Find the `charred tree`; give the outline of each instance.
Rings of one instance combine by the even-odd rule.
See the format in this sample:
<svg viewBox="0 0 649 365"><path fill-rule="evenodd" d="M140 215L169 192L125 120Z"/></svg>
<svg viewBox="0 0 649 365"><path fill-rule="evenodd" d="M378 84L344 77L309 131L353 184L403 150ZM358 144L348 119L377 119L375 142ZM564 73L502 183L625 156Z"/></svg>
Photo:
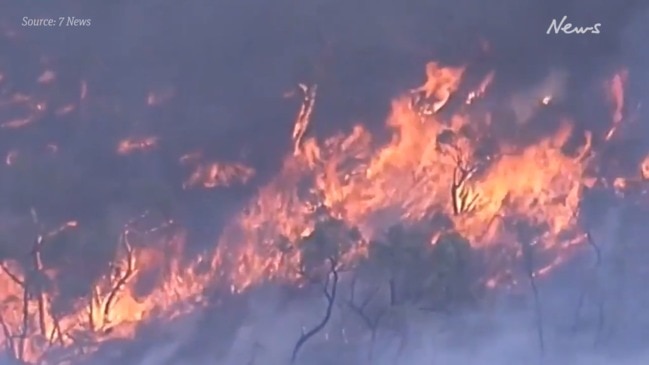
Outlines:
<svg viewBox="0 0 649 365"><path fill-rule="evenodd" d="M364 299L357 304L356 301L356 288L357 278L354 276L350 290L350 298L347 304L351 311L359 317L370 332L370 346L368 356L370 362L372 362L374 345L381 320L388 310L384 307L373 314L369 313L368 308L369 304L372 302L380 288L381 287L377 287L367 294Z"/></svg>
<svg viewBox="0 0 649 365"><path fill-rule="evenodd" d="M333 257L328 259L330 266L330 270L323 285L323 293L327 303L325 314L320 322L312 329L307 332L303 333L296 343L292 352L291 359L292 364L296 362L299 353L301 349L309 340L311 338L316 335L325 328L331 317L333 311L333 307L336 299L337 288L339 277L337 260Z"/></svg>

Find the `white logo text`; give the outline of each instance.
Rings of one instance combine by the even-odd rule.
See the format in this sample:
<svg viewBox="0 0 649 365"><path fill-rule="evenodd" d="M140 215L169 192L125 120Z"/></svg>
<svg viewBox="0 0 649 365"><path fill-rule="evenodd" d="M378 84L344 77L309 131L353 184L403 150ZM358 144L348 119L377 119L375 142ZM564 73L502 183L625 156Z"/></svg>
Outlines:
<svg viewBox="0 0 649 365"><path fill-rule="evenodd" d="M561 33L568 34L600 34L601 23L597 23L591 26L585 27L576 27L571 23L566 22L568 16L563 16L560 22L555 19L553 19L549 27L546 32L546 34L551 34L553 31L555 35Z"/></svg>

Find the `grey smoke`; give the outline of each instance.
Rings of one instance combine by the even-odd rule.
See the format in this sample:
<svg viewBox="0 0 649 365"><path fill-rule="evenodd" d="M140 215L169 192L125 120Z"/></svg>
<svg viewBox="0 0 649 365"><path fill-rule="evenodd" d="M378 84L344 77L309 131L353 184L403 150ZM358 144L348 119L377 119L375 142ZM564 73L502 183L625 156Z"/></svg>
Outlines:
<svg viewBox="0 0 649 365"><path fill-rule="evenodd" d="M632 99L645 102L649 96L649 50L645 43L649 17L642 1L559 1L481 0L409 2L383 0L371 1L205 1L107 1L95 4L72 2L6 2L0 5L1 29L14 28L23 15L81 14L93 17L93 28L87 31L26 31L21 45L0 40L0 66L9 71L13 89L33 92L31 82L41 72L40 55L51 55L61 73L62 85L55 96L77 95L79 80L88 79L94 96L118 100L125 115L109 115L90 122L79 132L56 120L25 133L0 137L1 149L34 145L50 139L72 146L65 153L84 187L109 170L113 185L123 187L132 171L110 157L114 140L132 132L129 115L138 115L139 128L168 140L163 156L155 159L146 176L176 186L179 174L170 160L190 147L203 147L215 157L240 158L244 149L252 151L246 157L269 176L274 173L281 157L291 146L287 143L295 107L282 105L280 95L298 82L319 79L311 65L324 59L323 96L329 87L333 95L324 96L315 123L324 133L343 129L360 119L380 127L390 98L420 82L424 61L435 58L454 65L479 58L476 51L479 35L492 43L493 55L483 67L497 69L497 90L516 91L512 105L519 121L529 120L542 96L549 92L560 101L579 93L608 69L627 64L631 70ZM140 365L159 364L248 364L250 352L258 352L256 365L283 365L303 327L316 322L324 309L319 296L298 298L283 307L279 289L271 288L241 299L243 309L226 313L236 324L204 323L200 313L170 324L163 339L145 332L133 343L114 345L131 351L121 359ZM532 313L524 304L501 303L491 312L464 313L448 318L412 310L406 314L409 342L397 358L399 335L382 329L373 364L427 364L472 365L533 363L540 360ZM639 365L649 363L645 348L649 322L644 316L641 280L625 277L625 293L607 291L618 288L620 281L605 282L608 313L625 314L610 332L609 345L593 346L593 313L580 336L569 331L580 283L560 278L547 283L542 292L548 337L548 353L544 364ZM216 226L214 215L227 216L222 207L249 191L224 197L185 195L176 191L175 201L192 227ZM304 349L302 364L363 364L369 344L366 337L356 350L337 348L320 339ZM115 220L112 198L126 192L111 190L106 199L85 199L76 205L62 198L63 213L109 221ZM603 23L601 37L549 37L544 33L551 19L566 14L577 23ZM179 96L165 112L149 112L140 105L150 85L173 84ZM2 190L3 205L23 204L14 185L7 183ZM338 308L329 332L340 334L339 324L353 322ZM599 236L604 248L612 249L618 237L606 231ZM221 360L212 358L213 347L229 341ZM626 253L606 251L606 258L628 260ZM90 365L115 363L108 354L102 359L92 359ZM607 280L615 277L609 270L592 273ZM200 234L197 241L214 242L211 234ZM626 222L613 215L609 219L624 227Z"/></svg>

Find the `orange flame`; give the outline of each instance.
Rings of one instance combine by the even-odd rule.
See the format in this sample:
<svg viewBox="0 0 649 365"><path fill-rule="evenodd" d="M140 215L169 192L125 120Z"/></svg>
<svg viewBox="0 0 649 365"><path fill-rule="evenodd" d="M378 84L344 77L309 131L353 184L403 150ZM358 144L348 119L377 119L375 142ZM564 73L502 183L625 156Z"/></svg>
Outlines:
<svg viewBox="0 0 649 365"><path fill-rule="evenodd" d="M611 139L618 129L623 119L624 103L624 88L626 84L628 76L628 70L621 70L613 76L608 85L608 95L614 108L613 120L613 124L606 136L606 140Z"/></svg>
<svg viewBox="0 0 649 365"><path fill-rule="evenodd" d="M159 141L158 137L145 137L147 138L135 139L130 138L120 141L117 147L117 153L121 155L128 155L137 151L147 151L152 149L156 147Z"/></svg>
<svg viewBox="0 0 649 365"><path fill-rule="evenodd" d="M433 212L442 212L452 217L456 230L472 241L475 246L508 245L516 252L518 244L511 242L512 233L502 219L506 216L522 217L534 224L547 224L549 229L543 235L543 248L560 252L564 247L558 235L574 229L574 216L579 200L584 172L583 159L566 156L561 150L572 132L568 122L554 134L534 145L520 149L503 145L498 155L482 159L477 158L476 147L481 141L466 137L471 127L486 128L466 115L457 115L447 122L429 116L423 124L421 115L411 108L409 97L405 96L394 101L387 123L393 132L393 139L384 146L372 146L372 135L362 126L356 126L351 134L334 136L320 144L313 138L306 139L300 152L286 159L283 170L275 180L260 190L258 195L228 229L219 247L220 262L227 264L230 260L236 269L230 274L237 290L279 276L295 278L302 258L296 249L288 253L277 250L276 237L283 237L291 246L312 232L317 221L314 214L318 206L326 207L330 215L360 229L365 237L371 238L384 233L377 227L387 227L399 221L414 223L427 218ZM426 68L428 80L421 88L414 89L436 98L434 110L438 110L460 83L462 69L446 69L430 62ZM351 242L346 257L352 261L363 256L363 241Z"/></svg>
<svg viewBox="0 0 649 365"><path fill-rule="evenodd" d="M258 191L245 207L228 222L212 257L202 256L189 263L180 262L187 232L171 220L144 230L139 219L124 225L112 263L98 279L90 292L79 298L66 311L54 310L53 303L62 296L56 282L63 269L56 270L39 258L42 245L82 228L73 220L48 231L33 213L39 232L31 253L31 263L6 260L0 270L0 323L3 341L16 357L34 364L62 349L75 353L81 349L93 352L103 339L132 337L141 321L152 319L168 320L205 303L202 290L211 285L227 286L235 293L269 280L299 281L311 257L321 254L338 256L341 265L352 267L369 254L370 242L383 237L385 229L398 222L411 226L440 214L448 216L453 228L441 227L429 234L432 246L443 231L454 229L479 249L499 247L517 257L521 255L521 238L510 220L521 220L543 231L534 237L537 247L549 256L533 274L540 277L567 260L584 238L574 221L586 176L591 135L576 157L562 152L574 132L569 119L561 118L561 127L532 144L523 147L497 142L489 155L481 151L496 122L488 115L475 115L465 107L446 120L437 113L458 90L465 68L449 68L433 62L426 64L426 83L394 99L386 124L392 138L380 144L368 128L358 124L348 134L340 133L322 140L308 136L318 88L302 86L304 100L293 127L293 152L284 158L280 172ZM200 152L182 156L180 162L193 168L183 187L223 187L252 180L256 171L240 163L204 162ZM154 148L159 141L155 136L141 139L126 139L118 144L117 153L122 155ZM613 123L621 121L623 77L619 75L612 88L616 107ZM486 283L487 288L516 281L509 268L499 269ZM495 77L490 72L466 101L483 95ZM32 98L15 96L12 102L33 105ZM82 81L80 99L87 99L88 86ZM6 164L14 165L17 152L7 154ZM641 172L648 179L649 157L645 159ZM425 103L423 113L413 105L412 99ZM150 96L146 104L158 106L157 96ZM142 294L140 288L146 281L147 292Z"/></svg>
<svg viewBox="0 0 649 365"><path fill-rule="evenodd" d="M246 166L239 164L233 164L229 165L218 163L210 163L212 164L201 165L197 166L186 181L182 184L185 189L201 186L207 188L225 187L235 183L247 183L254 175L254 170Z"/></svg>
<svg viewBox="0 0 649 365"><path fill-rule="evenodd" d="M465 69L464 67L456 68L447 68L441 67L437 62L429 62L426 66L426 74L427 78L425 83L421 86L412 90L415 93L422 93L426 99L435 98L431 112L435 113L443 107L447 103L451 96L458 88Z"/></svg>

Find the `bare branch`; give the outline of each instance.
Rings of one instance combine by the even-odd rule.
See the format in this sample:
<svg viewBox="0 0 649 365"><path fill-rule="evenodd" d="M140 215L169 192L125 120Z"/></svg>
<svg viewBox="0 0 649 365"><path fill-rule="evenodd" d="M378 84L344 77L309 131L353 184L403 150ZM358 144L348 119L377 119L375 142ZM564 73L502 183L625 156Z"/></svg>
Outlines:
<svg viewBox="0 0 649 365"><path fill-rule="evenodd" d="M23 314L22 323L22 330L19 336L19 346L18 357L21 361L24 359L25 343L28 334L29 316L29 299L30 301L29 292L27 286L23 286L23 301L22 316Z"/></svg>
<svg viewBox="0 0 649 365"><path fill-rule="evenodd" d="M355 304L355 288L356 278L352 283L350 299L347 304L349 308L361 318L370 329L374 330L380 317L372 319L365 312L365 310L369 304L378 292L380 287L375 287L365 299L359 304Z"/></svg>
<svg viewBox="0 0 649 365"><path fill-rule="evenodd" d="M532 243L523 242L522 247L525 269L528 276L534 299L537 327L537 333L541 355L545 355L545 342L544 335L543 320L539 293L535 278Z"/></svg>
<svg viewBox="0 0 649 365"><path fill-rule="evenodd" d="M98 296L97 287L93 288L91 293L88 299L88 321L90 328L90 329L93 333L96 330L95 317L94 318L95 312L95 307L99 304L96 304L100 302L98 300Z"/></svg>
<svg viewBox="0 0 649 365"><path fill-rule="evenodd" d="M118 293L121 289L131 277L134 271L134 265L133 250L128 240L128 231L124 232L123 241L124 246L127 256L127 265L126 269L122 275L119 269L120 268L116 268L116 273L118 278L116 283L111 290L105 303L103 310L104 320L108 318L112 304L116 298Z"/></svg>
<svg viewBox="0 0 649 365"><path fill-rule="evenodd" d="M325 314L321 322L308 332L302 334L296 343L293 350L291 358L291 363L295 363L300 350L307 341L318 333L326 326L330 319L336 297L337 287L339 277L336 259L332 257L329 258L330 266L330 271L325 282L323 293L327 301L327 306Z"/></svg>
<svg viewBox="0 0 649 365"><path fill-rule="evenodd" d="M42 235L38 234L34 242L31 253L32 259L33 271L30 278L27 290L33 290L36 297L38 313L38 321L40 332L43 337L47 337L47 332L45 300L46 300L43 292L44 288L43 280L46 280L42 274L44 267L42 259L41 252L44 243L44 239Z"/></svg>
<svg viewBox="0 0 649 365"><path fill-rule="evenodd" d="M11 352L14 357L16 357L18 353L16 348L15 339L15 338L4 319L1 312L0 314L0 324L2 327L6 340L7 346Z"/></svg>
<svg viewBox="0 0 649 365"><path fill-rule="evenodd" d="M470 179L477 170L477 168L467 168L460 157L456 157L456 165L453 176L453 180L451 186L451 196L454 215L459 215L470 210L477 200L477 194L470 199L468 191L464 189L466 181Z"/></svg>
<svg viewBox="0 0 649 365"><path fill-rule="evenodd" d="M602 253L600 247L594 239L590 230L586 230L586 239L588 244L593 250L595 254L595 260L594 267L595 271L599 271L602 263ZM580 291L575 312L575 318L573 326L573 329L576 330L579 324L582 311L586 300L588 288L585 284ZM602 300L600 299L597 304L598 310L598 323L596 337L596 342L601 335L604 325L604 308Z"/></svg>
<svg viewBox="0 0 649 365"><path fill-rule="evenodd" d="M19 285L24 287L25 284L23 280L19 279L19 277L11 272L6 266L5 264L0 264L0 268L10 277L10 279Z"/></svg>
<svg viewBox="0 0 649 365"><path fill-rule="evenodd" d="M592 247L595 253L596 257L595 267L599 267L601 265L602 261L602 255L600 247L594 239L589 229L586 233L586 236L588 244Z"/></svg>
<svg viewBox="0 0 649 365"><path fill-rule="evenodd" d="M308 130L316 99L317 89L317 85L310 87L303 84L298 85L304 94L303 102L295 122L292 136L294 144L294 155L299 155L304 137Z"/></svg>
<svg viewBox="0 0 649 365"><path fill-rule="evenodd" d="M378 292L380 287L376 287L358 306L355 302L355 292L356 278L354 278L351 287L350 299L347 304L350 309L363 321L370 331L371 336L370 340L369 359L371 363L372 361L374 345L378 328L382 318L386 314L387 310L385 309L380 310L374 317L370 316L365 310L369 304Z"/></svg>
<svg viewBox="0 0 649 365"><path fill-rule="evenodd" d="M396 306L397 304L396 286L396 282L394 278L392 276L389 280L389 290L390 306Z"/></svg>

